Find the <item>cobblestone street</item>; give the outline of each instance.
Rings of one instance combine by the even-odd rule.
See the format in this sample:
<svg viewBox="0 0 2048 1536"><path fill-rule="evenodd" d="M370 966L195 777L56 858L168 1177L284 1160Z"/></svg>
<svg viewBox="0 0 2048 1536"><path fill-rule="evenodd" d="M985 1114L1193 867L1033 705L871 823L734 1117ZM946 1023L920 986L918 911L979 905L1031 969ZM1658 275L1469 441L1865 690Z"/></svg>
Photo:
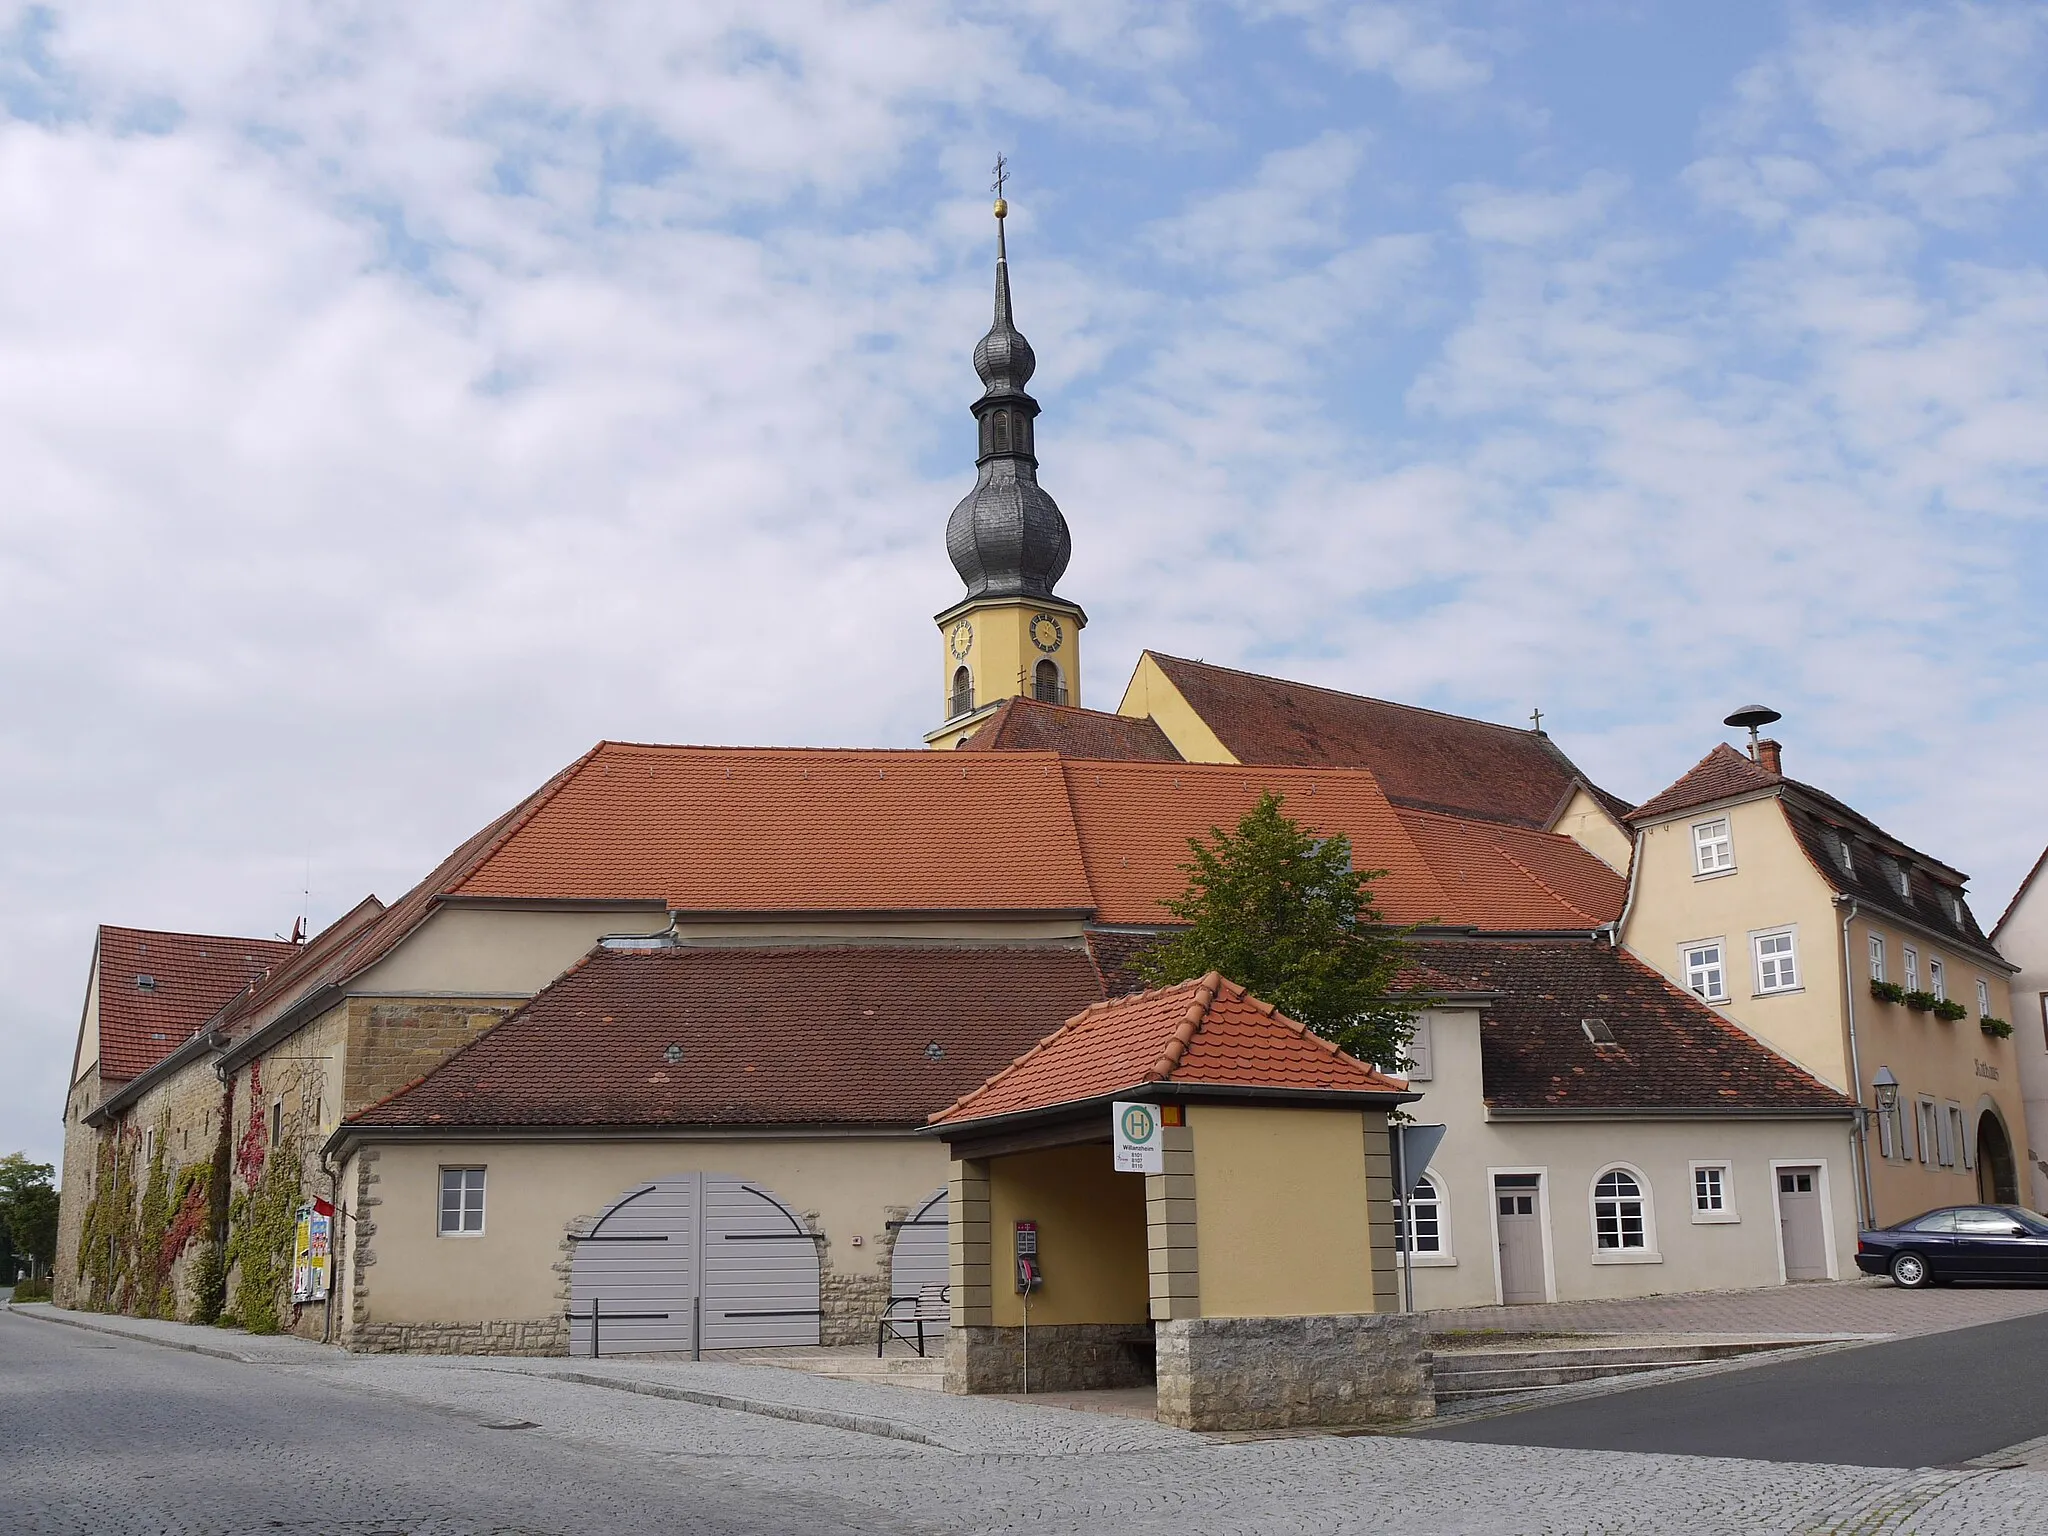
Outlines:
<svg viewBox="0 0 2048 1536"><path fill-rule="evenodd" d="M1396 1523L1406 1533L1921 1531L1929 1536L2038 1531L2048 1480L2028 1471L1872 1469L1359 1437L1218 1444L1145 1422L818 1378L751 1366L341 1356L298 1343L156 1327L258 1359L222 1360L21 1316L0 1317L0 1528L10 1532L231 1536L268 1530L426 1536L601 1536L613 1532L1152 1532L1339 1533ZM759 1403L745 1412L647 1394L648 1386ZM607 1377L643 1388L629 1392L594 1384Z"/></svg>

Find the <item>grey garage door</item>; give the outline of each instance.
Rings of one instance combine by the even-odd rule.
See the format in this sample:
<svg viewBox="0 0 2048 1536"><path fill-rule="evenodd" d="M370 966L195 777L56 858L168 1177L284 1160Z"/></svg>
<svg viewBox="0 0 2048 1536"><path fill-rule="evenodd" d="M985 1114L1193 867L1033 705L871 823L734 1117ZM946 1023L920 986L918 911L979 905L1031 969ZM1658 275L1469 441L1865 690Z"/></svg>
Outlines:
<svg viewBox="0 0 2048 1536"><path fill-rule="evenodd" d="M819 1270L815 1238L787 1205L761 1186L728 1174L689 1173L669 1176L629 1192L605 1212L588 1235L577 1242L571 1273L570 1353L580 1356L693 1350L701 1320L703 1349L818 1343L819 1337Z"/></svg>
<svg viewBox="0 0 2048 1536"><path fill-rule="evenodd" d="M892 1254L890 1291L892 1299L915 1299L926 1286L946 1286L950 1280L947 1226L948 1220L948 1192L944 1187L930 1197L899 1226Z"/></svg>

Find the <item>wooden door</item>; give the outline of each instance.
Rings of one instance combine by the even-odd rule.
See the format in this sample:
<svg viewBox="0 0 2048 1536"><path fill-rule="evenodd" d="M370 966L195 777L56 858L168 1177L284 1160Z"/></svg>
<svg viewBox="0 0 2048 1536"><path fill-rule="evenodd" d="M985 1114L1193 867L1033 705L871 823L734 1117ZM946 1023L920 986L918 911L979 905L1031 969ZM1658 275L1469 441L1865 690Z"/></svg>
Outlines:
<svg viewBox="0 0 2048 1536"><path fill-rule="evenodd" d="M1511 1305L1541 1303L1548 1299L1545 1278L1544 1248L1538 1175L1497 1175L1495 1188L1498 1253L1503 1303Z"/></svg>
<svg viewBox="0 0 2048 1536"><path fill-rule="evenodd" d="M1828 1278L1825 1232L1820 1192L1821 1184L1819 1167L1782 1168L1777 1173L1779 1217L1787 1281L1824 1280Z"/></svg>

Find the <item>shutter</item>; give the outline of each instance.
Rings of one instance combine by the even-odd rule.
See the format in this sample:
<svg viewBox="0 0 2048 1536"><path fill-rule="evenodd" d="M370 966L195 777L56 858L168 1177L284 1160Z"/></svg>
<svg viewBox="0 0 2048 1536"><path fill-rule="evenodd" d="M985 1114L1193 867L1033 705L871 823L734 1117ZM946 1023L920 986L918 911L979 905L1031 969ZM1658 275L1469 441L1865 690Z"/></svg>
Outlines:
<svg viewBox="0 0 2048 1536"><path fill-rule="evenodd" d="M1409 1075L1412 1080L1427 1081L1433 1077L1433 1059L1432 1016L1426 1012L1416 1018L1413 1035L1408 1045L1408 1053L1415 1064Z"/></svg>

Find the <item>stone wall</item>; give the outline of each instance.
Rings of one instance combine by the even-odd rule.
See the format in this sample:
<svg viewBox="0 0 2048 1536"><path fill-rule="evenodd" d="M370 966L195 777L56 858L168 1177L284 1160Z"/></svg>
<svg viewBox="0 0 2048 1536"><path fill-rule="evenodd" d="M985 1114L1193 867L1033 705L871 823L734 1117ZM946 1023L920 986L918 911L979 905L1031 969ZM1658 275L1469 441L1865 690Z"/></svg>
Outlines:
<svg viewBox="0 0 2048 1536"><path fill-rule="evenodd" d="M1188 1318L1157 1323L1158 1421L1190 1430L1258 1430L1395 1423L1435 1415L1433 1370L1426 1325L1418 1314L1375 1314L1292 1317Z"/></svg>
<svg viewBox="0 0 2048 1536"><path fill-rule="evenodd" d="M59 1177L60 1182L59 1219L53 1271L54 1301L59 1307L79 1306L79 1239L91 1193L91 1185L99 1137L93 1128L83 1123L83 1116L96 1106L102 1096L99 1071L96 1065L84 1072L67 1095L64 1118L64 1144Z"/></svg>
<svg viewBox="0 0 2048 1536"><path fill-rule="evenodd" d="M445 1323L372 1323L353 1328L347 1347L361 1353L407 1353L514 1356L566 1356L569 1340L567 1318Z"/></svg>
<svg viewBox="0 0 2048 1536"><path fill-rule="evenodd" d="M1077 1391L1145 1386L1154 1381L1154 1332L1151 1324L1063 1324L1032 1327L1028 1335L1030 1391ZM1025 1390L1025 1329L957 1324L948 1330L944 1384L950 1393L1013 1393Z"/></svg>
<svg viewBox="0 0 2048 1536"><path fill-rule="evenodd" d="M503 1020L516 1005L454 1000L351 1000L348 1006L345 1079L342 1094L344 1116L404 1088L440 1064L447 1056Z"/></svg>

